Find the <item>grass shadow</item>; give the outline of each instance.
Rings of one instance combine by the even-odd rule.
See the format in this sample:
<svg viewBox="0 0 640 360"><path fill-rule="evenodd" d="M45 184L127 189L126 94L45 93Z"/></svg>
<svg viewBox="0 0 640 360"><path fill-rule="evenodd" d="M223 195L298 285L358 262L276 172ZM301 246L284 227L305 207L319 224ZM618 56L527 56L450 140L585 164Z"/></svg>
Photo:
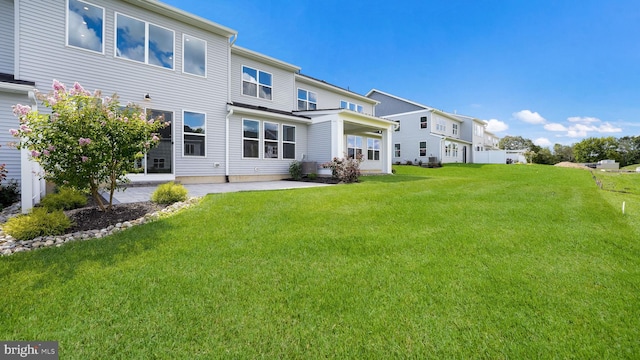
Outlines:
<svg viewBox="0 0 640 360"><path fill-rule="evenodd" d="M417 181L426 180L430 179L430 177L413 175L371 175L369 176L363 176L359 178L361 182L386 183L396 183Z"/></svg>

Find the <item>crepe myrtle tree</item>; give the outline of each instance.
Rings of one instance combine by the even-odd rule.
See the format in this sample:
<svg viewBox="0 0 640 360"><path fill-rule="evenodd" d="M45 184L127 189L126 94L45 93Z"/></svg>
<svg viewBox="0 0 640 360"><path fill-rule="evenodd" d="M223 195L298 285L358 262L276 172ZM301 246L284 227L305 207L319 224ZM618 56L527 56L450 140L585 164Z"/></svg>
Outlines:
<svg viewBox="0 0 640 360"><path fill-rule="evenodd" d="M121 105L116 94L104 98L98 89L92 94L76 82L72 88L68 89L63 84L54 79L53 90L48 94L36 94L44 106L50 109L50 114L45 114L20 104L13 106L13 111L20 121L20 128L9 130L13 136L21 140L15 145L21 149L27 149L32 159L40 164L44 171L43 177L57 185L69 186L82 190L89 190L101 211L111 211L114 191L118 182L127 182L126 174L134 170L136 160L142 158L144 153L159 143L158 130L167 125L162 118L148 119L141 108L133 104ZM98 192L103 189L109 190L109 203L105 206Z"/></svg>

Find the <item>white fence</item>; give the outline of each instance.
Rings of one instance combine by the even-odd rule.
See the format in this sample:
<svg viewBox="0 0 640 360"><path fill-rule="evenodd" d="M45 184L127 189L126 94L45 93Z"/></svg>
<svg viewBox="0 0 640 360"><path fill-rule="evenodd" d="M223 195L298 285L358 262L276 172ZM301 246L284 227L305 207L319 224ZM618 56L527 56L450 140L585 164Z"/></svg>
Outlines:
<svg viewBox="0 0 640 360"><path fill-rule="evenodd" d="M473 156L473 163L482 164L507 164L507 160L510 159L513 163L517 162L526 163L526 159L524 155L524 151L498 150L490 150L488 151L474 151Z"/></svg>

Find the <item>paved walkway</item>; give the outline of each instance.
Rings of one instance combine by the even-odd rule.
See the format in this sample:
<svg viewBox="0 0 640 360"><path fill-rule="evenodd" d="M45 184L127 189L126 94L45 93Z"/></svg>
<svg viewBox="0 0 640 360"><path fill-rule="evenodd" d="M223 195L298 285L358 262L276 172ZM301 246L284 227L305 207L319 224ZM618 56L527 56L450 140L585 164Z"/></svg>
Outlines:
<svg viewBox="0 0 640 360"><path fill-rule="evenodd" d="M188 192L188 197L199 197L213 193L221 193L245 191L254 191L275 190L316 187L321 186L330 186L326 184L307 182L286 181L281 181L250 182L228 183L204 184L186 184L184 185ZM132 186L123 191L115 191L113 204L149 201L152 193L156 190L157 186Z"/></svg>

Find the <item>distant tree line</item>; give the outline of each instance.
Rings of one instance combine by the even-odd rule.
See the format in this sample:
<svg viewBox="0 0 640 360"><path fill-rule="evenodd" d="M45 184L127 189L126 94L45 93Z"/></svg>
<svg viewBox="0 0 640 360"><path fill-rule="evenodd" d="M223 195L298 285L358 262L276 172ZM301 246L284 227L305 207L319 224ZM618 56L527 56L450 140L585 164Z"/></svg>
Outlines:
<svg viewBox="0 0 640 360"><path fill-rule="evenodd" d="M552 165L561 162L595 163L601 160L614 160L620 163L620 167L637 164L640 164L640 136L627 136L619 138L611 137L604 137L600 138L590 137L569 146L560 144L555 144L552 149L536 145L529 139L524 138L520 136L506 136L499 141L499 148L507 150L527 150L526 155L527 159L534 163L541 164L548 164Z"/></svg>

